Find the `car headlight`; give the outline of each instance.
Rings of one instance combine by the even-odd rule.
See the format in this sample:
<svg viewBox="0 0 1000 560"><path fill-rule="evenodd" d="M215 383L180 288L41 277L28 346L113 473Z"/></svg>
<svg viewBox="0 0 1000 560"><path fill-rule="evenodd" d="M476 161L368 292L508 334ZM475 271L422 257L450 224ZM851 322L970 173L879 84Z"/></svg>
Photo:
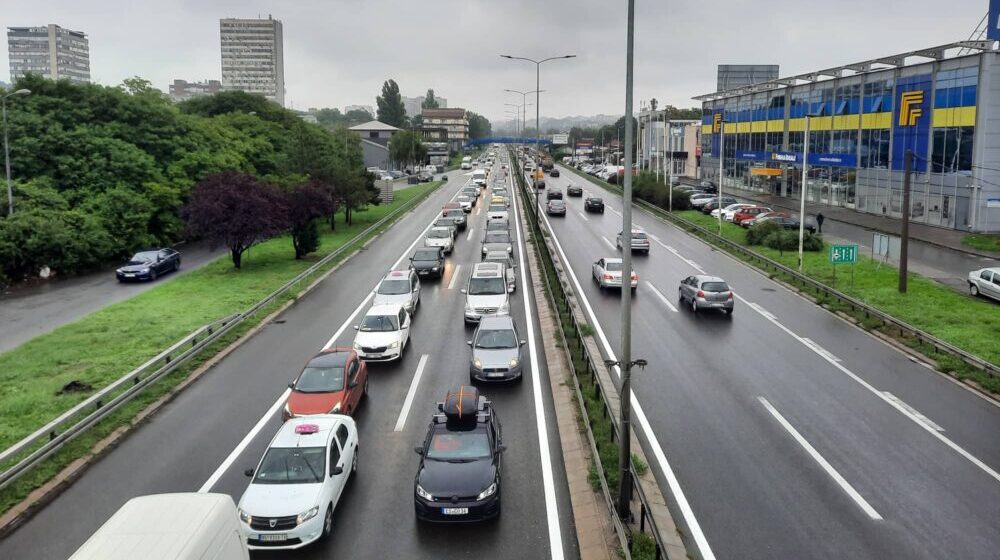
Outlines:
<svg viewBox="0 0 1000 560"><path fill-rule="evenodd" d="M360 350L361 348L361 346L356 340L353 344L353 348L356 350Z"/></svg>
<svg viewBox="0 0 1000 560"><path fill-rule="evenodd" d="M399 346L399 342L397 341L393 341L389 346L388 348L393 349L398 348Z"/></svg>
<svg viewBox="0 0 1000 560"><path fill-rule="evenodd" d="M478 495L477 500L482 500L496 493L497 487L497 482L492 482L491 485Z"/></svg>
<svg viewBox="0 0 1000 560"><path fill-rule="evenodd" d="M498 311L503 312L509 312L509 302L505 302L498 307Z"/></svg>
<svg viewBox="0 0 1000 560"><path fill-rule="evenodd" d="M433 268L432 266L432 271L438 271L439 269L439 267L438 266L434 266Z"/></svg>
<svg viewBox="0 0 1000 560"><path fill-rule="evenodd" d="M238 509L239 519L240 517L241 521L249 525L252 523L252 515L241 509Z"/></svg>
<svg viewBox="0 0 1000 560"><path fill-rule="evenodd" d="M120 269L116 269L116 273L123 273L123 269L119 268Z"/></svg>
<svg viewBox="0 0 1000 560"><path fill-rule="evenodd" d="M330 414L336 414L340 412L341 408L341 403L337 403L330 411Z"/></svg>
<svg viewBox="0 0 1000 560"><path fill-rule="evenodd" d="M515 359L511 359L509 363L509 367L513 368L517 366L519 362L518 359L514 358Z"/></svg>
<svg viewBox="0 0 1000 560"><path fill-rule="evenodd" d="M424 499L429 501L433 501L434 499L433 495L432 495L421 487L418 483L416 486L416 492L418 496Z"/></svg>
<svg viewBox="0 0 1000 560"><path fill-rule="evenodd" d="M477 358L473 359L473 364L476 369L482 369L482 364L481 359Z"/></svg>
<svg viewBox="0 0 1000 560"><path fill-rule="evenodd" d="M301 525L303 523L314 517L318 514L319 508L318 506L314 506L314 507L305 512L298 515L297 518L297 524Z"/></svg>
<svg viewBox="0 0 1000 560"><path fill-rule="evenodd" d="M148 268L144 268L140 270L140 273L147 273L151 270Z"/></svg>

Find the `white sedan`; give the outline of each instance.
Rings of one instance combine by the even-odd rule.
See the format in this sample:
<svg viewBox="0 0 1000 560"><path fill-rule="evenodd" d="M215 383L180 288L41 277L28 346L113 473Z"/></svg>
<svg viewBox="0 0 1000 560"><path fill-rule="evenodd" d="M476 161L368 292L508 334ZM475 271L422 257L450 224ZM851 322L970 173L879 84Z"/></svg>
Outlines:
<svg viewBox="0 0 1000 560"><path fill-rule="evenodd" d="M601 289L613 287L618 288L622 288L622 279L623 263L621 258L616 258L606 257L598 260L592 265L593 278L598 284ZM631 288L634 289L638 286L638 276L634 270L631 272Z"/></svg>
<svg viewBox="0 0 1000 560"><path fill-rule="evenodd" d="M252 480L239 502L238 511L241 530L249 548L271 550L296 549L329 536L332 530L334 511L350 477L358 468L358 433L354 419L344 415L313 415L290 419L281 426L256 467L245 472Z"/></svg>
<svg viewBox="0 0 1000 560"><path fill-rule="evenodd" d="M404 307L398 304L383 304L372 306L366 313L360 325L354 326L357 331L353 347L363 361L388 361L400 358L408 342L411 322L410 316Z"/></svg>
<svg viewBox="0 0 1000 560"><path fill-rule="evenodd" d="M994 267L971 271L968 276L968 282L971 295L976 296L980 295L1000 301L1000 267Z"/></svg>
<svg viewBox="0 0 1000 560"><path fill-rule="evenodd" d="M722 209L722 213L724 221L732 221L736 213L741 209L756 206L753 204L739 203L729 205ZM719 217L719 209L713 209L711 213L711 217Z"/></svg>
<svg viewBox="0 0 1000 560"><path fill-rule="evenodd" d="M439 247L443 249L444 253L449 254L454 250L454 239L449 228L443 227L432 227L428 232L424 240L424 246L431 247Z"/></svg>

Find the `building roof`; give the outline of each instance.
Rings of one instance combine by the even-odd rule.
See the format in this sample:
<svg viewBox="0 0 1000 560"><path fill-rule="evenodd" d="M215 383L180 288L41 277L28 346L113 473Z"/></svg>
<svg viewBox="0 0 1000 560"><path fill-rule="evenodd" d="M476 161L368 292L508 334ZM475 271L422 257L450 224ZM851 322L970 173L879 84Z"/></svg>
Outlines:
<svg viewBox="0 0 1000 560"><path fill-rule="evenodd" d="M425 118L465 118L466 114L466 110L462 108L424 108L421 114Z"/></svg>
<svg viewBox="0 0 1000 560"><path fill-rule="evenodd" d="M350 130L363 131L399 131L400 129L373 119L372 121L350 127Z"/></svg>

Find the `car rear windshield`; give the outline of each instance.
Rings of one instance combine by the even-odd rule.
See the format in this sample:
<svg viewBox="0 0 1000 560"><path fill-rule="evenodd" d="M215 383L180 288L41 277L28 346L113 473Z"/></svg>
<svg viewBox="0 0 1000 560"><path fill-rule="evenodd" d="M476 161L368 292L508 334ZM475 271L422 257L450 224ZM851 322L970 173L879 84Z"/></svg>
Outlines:
<svg viewBox="0 0 1000 560"><path fill-rule="evenodd" d="M632 239L646 239L646 236L647 237L645 233L638 232L634 232L633 234L632 232Z"/></svg>
<svg viewBox="0 0 1000 560"><path fill-rule="evenodd" d="M506 293L506 287L502 278L497 277L493 278L471 278L468 290L468 295L497 295Z"/></svg>
<svg viewBox="0 0 1000 560"><path fill-rule="evenodd" d="M486 458L490 456L490 447L488 437L485 431L476 431L467 432L436 432L432 437L426 453L426 457L433 460L446 461L455 461L460 462Z"/></svg>
<svg viewBox="0 0 1000 560"><path fill-rule="evenodd" d="M443 229L438 229L436 228L431 230L428 234L428 238L450 238L451 236L450 231Z"/></svg>
<svg viewBox="0 0 1000 560"><path fill-rule="evenodd" d="M444 214L445 217L464 217L464 211L457 209L450 209L452 210L447 210Z"/></svg>
<svg viewBox="0 0 1000 560"><path fill-rule="evenodd" d="M339 391L344 388L345 374L344 366L335 366L331 367L306 367L300 375L295 384L295 389L300 392L309 393L317 393Z"/></svg>
<svg viewBox="0 0 1000 560"><path fill-rule="evenodd" d="M613 272L619 272L623 270L622 262L613 261L609 261L611 262L606 262L605 266L605 270Z"/></svg>
<svg viewBox="0 0 1000 560"><path fill-rule="evenodd" d="M325 477L325 461L326 451L325 447L299 447L295 448L269 448L255 474L254 483L263 484L306 484L323 482Z"/></svg>
<svg viewBox="0 0 1000 560"><path fill-rule="evenodd" d="M724 292L729 291L728 285L724 282L706 282L702 284L701 289L705 291L716 292Z"/></svg>
<svg viewBox="0 0 1000 560"><path fill-rule="evenodd" d="M414 253L413 258L414 261L437 261L439 257L439 252L436 250L419 250Z"/></svg>
<svg viewBox="0 0 1000 560"><path fill-rule="evenodd" d="M359 330L365 332L389 332L399 330L398 319L397 315L368 315L363 320Z"/></svg>
<svg viewBox="0 0 1000 560"><path fill-rule="evenodd" d="M485 243L510 243L510 238L509 234L505 231L488 231L485 236Z"/></svg>
<svg viewBox="0 0 1000 560"><path fill-rule="evenodd" d="M475 344L476 348L491 349L496 349L513 348L517 347L517 342L515 334L512 330L484 330L480 332Z"/></svg>
<svg viewBox="0 0 1000 560"><path fill-rule="evenodd" d="M153 262L157 261L158 253L155 251L147 251L138 253L132 256L130 260L131 263L139 264Z"/></svg>
<svg viewBox="0 0 1000 560"><path fill-rule="evenodd" d="M377 293L384 295L400 295L410 293L410 283L408 279L385 279L380 284Z"/></svg>

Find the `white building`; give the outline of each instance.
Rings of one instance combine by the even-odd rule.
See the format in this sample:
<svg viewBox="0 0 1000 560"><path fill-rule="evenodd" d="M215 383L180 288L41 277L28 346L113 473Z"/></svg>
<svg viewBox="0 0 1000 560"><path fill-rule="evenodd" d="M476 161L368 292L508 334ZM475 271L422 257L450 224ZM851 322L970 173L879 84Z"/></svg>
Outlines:
<svg viewBox="0 0 1000 560"><path fill-rule="evenodd" d="M65 79L75 82L86 83L90 82L89 42L85 33L66 29L54 24L50 24L44 27L8 27L8 47L11 78L13 82L28 73L37 74L53 80Z"/></svg>
<svg viewBox="0 0 1000 560"><path fill-rule="evenodd" d="M424 96L409 97L403 96L402 98L407 116L411 117L420 115L423 109L422 105L426 98L425 94ZM435 95L435 100L438 102L439 108L447 108L447 99Z"/></svg>
<svg viewBox="0 0 1000 560"><path fill-rule="evenodd" d="M225 90L238 90L261 95L284 106L285 102L285 92L283 62L283 34L281 21L273 19L269 14L268 19L250 19L228 18L220 19L220 32L222 63L222 85Z"/></svg>

